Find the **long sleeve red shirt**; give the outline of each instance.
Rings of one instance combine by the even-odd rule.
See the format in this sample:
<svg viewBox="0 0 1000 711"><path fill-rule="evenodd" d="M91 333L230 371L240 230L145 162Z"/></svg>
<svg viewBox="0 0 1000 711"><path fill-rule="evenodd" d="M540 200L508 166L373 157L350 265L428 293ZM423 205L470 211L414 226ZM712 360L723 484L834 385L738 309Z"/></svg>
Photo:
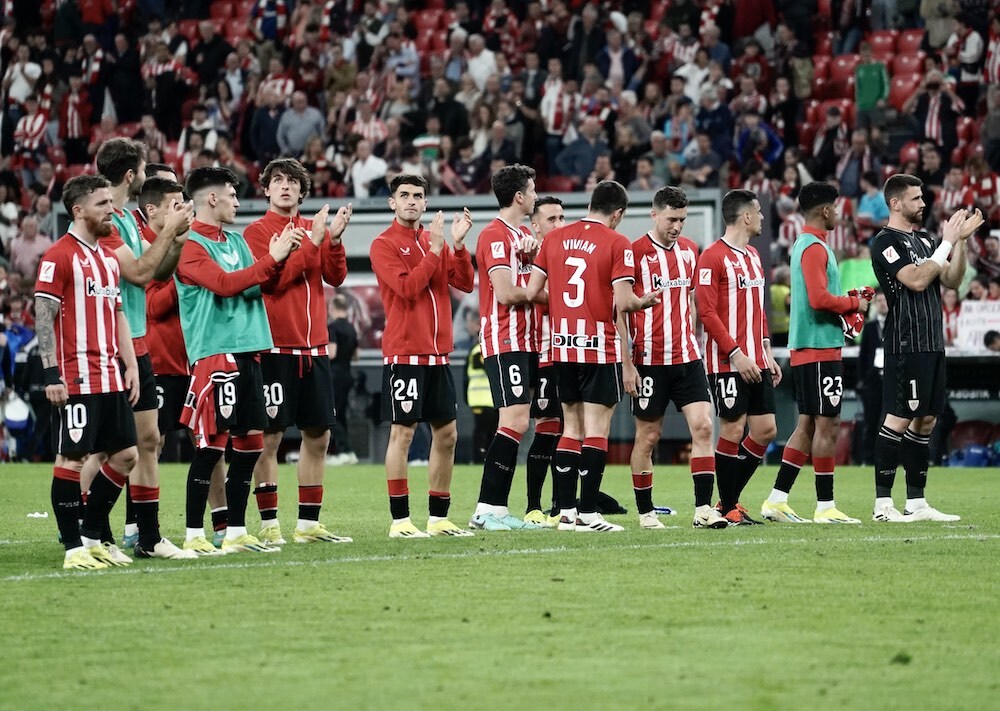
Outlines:
<svg viewBox="0 0 1000 711"><path fill-rule="evenodd" d="M474 271L468 249L454 251L446 245L439 257L430 251L429 233L420 226L415 229L406 228L394 219L392 225L374 240L370 249L370 259L377 278L386 314L386 325L382 340L384 362L426 365L446 364L454 346L452 326L452 309L449 285L469 294L474 286Z"/></svg>
<svg viewBox="0 0 1000 711"><path fill-rule="evenodd" d="M279 268L277 273L261 287L275 346L274 352L299 353L304 350L316 350L315 355L325 355L328 341L324 280L332 286L338 286L343 283L347 273L346 253L343 244L334 244L328 237L319 248L307 237ZM271 237L282 232L289 222L311 233L312 220L298 215L288 218L270 210L262 218L247 226L243 235L255 257L260 260L268 253Z"/></svg>
<svg viewBox="0 0 1000 711"><path fill-rule="evenodd" d="M277 271L277 263L269 253L250 267L227 273L208 253L203 247L190 239L184 244L177 267L177 276L183 283L200 286L219 296L226 297L233 297L254 286L262 284L274 276ZM190 229L207 238L217 241L223 241L222 228L195 220Z"/></svg>
<svg viewBox="0 0 1000 711"><path fill-rule="evenodd" d="M818 311L828 311L842 315L858 310L860 302L856 297L834 295L829 290L829 282L827 277L828 251L818 244L813 244L803 251L801 259L801 268L806 288L807 296L811 308ZM818 362L841 360L841 348L833 349L800 349L791 351L790 365L794 366ZM802 232L811 234L826 243L827 233L807 225L802 228Z"/></svg>

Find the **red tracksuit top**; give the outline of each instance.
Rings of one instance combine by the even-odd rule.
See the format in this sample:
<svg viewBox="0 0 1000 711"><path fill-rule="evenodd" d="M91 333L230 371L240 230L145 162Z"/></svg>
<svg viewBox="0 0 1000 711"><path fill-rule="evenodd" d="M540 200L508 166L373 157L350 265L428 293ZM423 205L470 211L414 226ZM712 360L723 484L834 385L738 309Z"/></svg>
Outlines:
<svg viewBox="0 0 1000 711"><path fill-rule="evenodd" d="M312 355L325 355L328 341L327 314L323 280L335 287L342 284L347 274L346 252L342 244L333 245L328 237L319 249L307 237L279 268L278 274L262 286L263 297L275 347L272 351L290 353L319 348L323 351ZM311 233L313 220L297 215L288 219L269 209L263 217L247 226L242 234L254 256L259 260L268 254L271 236L281 233L289 221Z"/></svg>
<svg viewBox="0 0 1000 711"><path fill-rule="evenodd" d="M421 225L414 229L406 228L394 219L391 226L374 240L370 249L370 260L377 278L386 315L386 324L382 340L384 362L423 365L446 364L454 346L452 326L452 308L449 285L469 294L474 286L474 270L468 248L454 251L447 244L439 257L431 252L429 233Z"/></svg>

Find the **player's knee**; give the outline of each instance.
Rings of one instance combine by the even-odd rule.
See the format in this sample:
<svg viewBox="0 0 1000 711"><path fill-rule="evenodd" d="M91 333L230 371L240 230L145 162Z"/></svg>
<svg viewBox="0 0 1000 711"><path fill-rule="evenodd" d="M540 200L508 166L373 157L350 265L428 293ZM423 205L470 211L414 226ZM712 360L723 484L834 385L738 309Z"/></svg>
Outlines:
<svg viewBox="0 0 1000 711"><path fill-rule="evenodd" d="M108 459L108 463L117 471L124 473L131 472L137 463L138 455L138 448L134 446L118 451Z"/></svg>
<svg viewBox="0 0 1000 711"><path fill-rule="evenodd" d="M530 420L530 412L526 410L525 411L509 412L505 412L501 417L499 423L499 427L509 429L514 431L521 435L526 434Z"/></svg>
<svg viewBox="0 0 1000 711"><path fill-rule="evenodd" d="M770 443L777 435L776 423L772 421L768 423L761 423L754 426L751 430L750 434L754 440L762 444Z"/></svg>
<svg viewBox="0 0 1000 711"><path fill-rule="evenodd" d="M433 435L434 442L439 446L448 449L455 449L457 442L457 427L453 420L451 423L435 429Z"/></svg>
<svg viewBox="0 0 1000 711"><path fill-rule="evenodd" d="M161 439L158 430L156 428L146 431L142 431L138 433L137 444L138 449L146 453L156 453L160 447Z"/></svg>
<svg viewBox="0 0 1000 711"><path fill-rule="evenodd" d="M713 424L710 416L706 416L695 420L690 423L690 431L693 444L710 445L712 440L713 432Z"/></svg>
<svg viewBox="0 0 1000 711"><path fill-rule="evenodd" d="M404 446L408 448L414 437L415 428L402 425L392 425L390 431L390 446Z"/></svg>
<svg viewBox="0 0 1000 711"><path fill-rule="evenodd" d="M316 430L311 429L302 431L302 445L311 451L325 453L328 447L330 440L330 432L328 429Z"/></svg>

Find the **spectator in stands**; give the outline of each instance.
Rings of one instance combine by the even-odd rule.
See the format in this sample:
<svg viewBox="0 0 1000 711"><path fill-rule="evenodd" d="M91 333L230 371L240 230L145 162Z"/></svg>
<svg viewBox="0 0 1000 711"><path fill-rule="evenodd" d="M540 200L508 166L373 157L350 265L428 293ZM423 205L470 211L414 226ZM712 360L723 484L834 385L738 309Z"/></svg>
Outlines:
<svg viewBox="0 0 1000 711"><path fill-rule="evenodd" d="M722 159L713 151L709 135L704 132L697 132L692 149L686 152L686 161L684 173L686 177L685 182L697 187L714 188L719 186L719 172L722 165Z"/></svg>
<svg viewBox="0 0 1000 711"><path fill-rule="evenodd" d="M119 127L112 115L105 115L100 120L99 124L93 127L90 134L90 141L87 147L87 151L90 156L95 156L101 145L106 141L116 137L120 137ZM90 159L84 162L90 162Z"/></svg>
<svg viewBox="0 0 1000 711"><path fill-rule="evenodd" d="M860 54L861 60L855 69L855 103L858 127L867 129L876 124L880 124L884 121L883 110L885 109L890 87L889 75L884 64L873 57L871 44L863 41L860 46Z"/></svg>
<svg viewBox="0 0 1000 711"><path fill-rule="evenodd" d="M679 67L675 72L675 76L682 76L685 80L685 93L692 102L698 102L704 84L709 79L710 69L710 58L707 48L699 47L695 52L693 60Z"/></svg>
<svg viewBox="0 0 1000 711"><path fill-rule="evenodd" d="M711 62L718 65L723 76L728 76L731 68L732 58L732 54L729 46L720 40L720 31L719 27L713 24L708 26L701 34L701 38L702 46L708 51Z"/></svg>
<svg viewBox="0 0 1000 711"><path fill-rule="evenodd" d="M456 179L447 181L442 177L443 182L452 194L469 194L473 192L480 181L483 170L481 161L475 156L471 139L466 135L456 140L455 145L456 156L451 167Z"/></svg>
<svg viewBox="0 0 1000 711"><path fill-rule="evenodd" d="M938 70L928 72L918 89L904 102L903 111L911 113L917 124L916 129L919 140L930 140L940 144L946 155L950 155L958 143L956 123L960 112L964 109L963 103L955 93L951 83Z"/></svg>
<svg viewBox="0 0 1000 711"><path fill-rule="evenodd" d="M140 127L134 136L135 139L145 144L149 148L154 148L162 151L165 147L168 141L166 135L156 127L154 117L150 114L143 114L140 121Z"/></svg>
<svg viewBox="0 0 1000 711"><path fill-rule="evenodd" d="M860 179L867 173L880 174L882 168L880 159L874 154L869 144L868 135L862 128L852 132L850 147L843 155L837 165L836 175L841 187L841 194L850 198L859 198L864 190Z"/></svg>
<svg viewBox="0 0 1000 711"><path fill-rule="evenodd" d="M1000 224L1000 176L991 170L982 156L974 155L967 161L967 170L968 174L967 185L971 194L972 201L981 208L991 223L995 225Z"/></svg>
<svg viewBox="0 0 1000 711"><path fill-rule="evenodd" d="M617 180L616 176L611 163L611 155L606 153L597 156L593 169L588 177L584 186L585 191L592 192L598 183L605 180Z"/></svg>
<svg viewBox="0 0 1000 711"><path fill-rule="evenodd" d="M396 164L400 162L402 153L403 142L400 135L400 123L398 119L390 119L384 123L385 129L385 137L374 146L373 152L389 164Z"/></svg>
<svg viewBox="0 0 1000 711"><path fill-rule="evenodd" d="M654 173L652 160L645 156L641 156L635 162L635 177L627 186L629 190L647 191L654 192L665 186L661 178Z"/></svg>
<svg viewBox="0 0 1000 711"><path fill-rule="evenodd" d="M473 34L468 37L467 72L471 77L480 91L484 89L487 78L497 72L497 65L494 52L486 48L485 41L481 34Z"/></svg>
<svg viewBox="0 0 1000 711"><path fill-rule="evenodd" d="M928 145L921 148L921 167L916 174L929 188L937 193L943 185L945 180L946 172L940 151L935 145Z"/></svg>
<svg viewBox="0 0 1000 711"><path fill-rule="evenodd" d="M443 78L439 78L434 82L431 100L423 108L428 112L434 115L439 119L443 133L453 136L458 136L467 134L469 130L469 115L464 105L455 100L452 96L452 90L447 80Z"/></svg>
<svg viewBox="0 0 1000 711"><path fill-rule="evenodd" d="M984 347L988 350L994 352L1000 352L1000 332L993 330L989 330L984 336Z"/></svg>
<svg viewBox="0 0 1000 711"><path fill-rule="evenodd" d="M612 83L619 82L622 86L631 88L633 77L640 66L640 62L632 49L624 45L621 33L615 29L609 29L606 33L606 44L596 56L597 67L604 79ZM707 54L704 61L707 65Z"/></svg>
<svg viewBox="0 0 1000 711"><path fill-rule="evenodd" d="M42 74L42 69L40 65L30 60L31 50L27 44L22 44L17 47L15 58L9 64L3 77L2 86L10 105L10 112L11 120L16 122L26 108L25 103L29 96L33 94L37 83Z"/></svg>
<svg viewBox="0 0 1000 711"><path fill-rule="evenodd" d="M976 275L969 283L968 293L964 297L965 300L974 301L982 301L987 300L988 294L988 278Z"/></svg>
<svg viewBox="0 0 1000 711"><path fill-rule="evenodd" d="M996 277L989 280L987 297L986 301L1000 301L1000 277Z"/></svg>
<svg viewBox="0 0 1000 711"><path fill-rule="evenodd" d="M507 137L506 126L503 121L498 120L494 120L490 128L489 140L483 152L482 157L483 161L488 163L497 158L501 158L509 165L518 162L519 157L516 153L514 145Z"/></svg>
<svg viewBox="0 0 1000 711"><path fill-rule="evenodd" d="M48 196L53 202L61 200L63 183L57 176L52 162L48 160L42 160L39 165L36 178L42 190L38 194Z"/></svg>
<svg viewBox="0 0 1000 711"><path fill-rule="evenodd" d="M693 139L695 132L694 103L686 98L679 102L673 116L666 121L663 127L663 132L668 142L671 159L678 161L682 166L685 162L683 151Z"/></svg>
<svg viewBox="0 0 1000 711"><path fill-rule="evenodd" d="M384 160L373 155L370 142L364 139L358 142L355 151L355 157L351 167L351 182L354 196L361 198L370 197L370 186L379 179L384 179L388 166Z"/></svg>
<svg viewBox="0 0 1000 711"><path fill-rule="evenodd" d="M666 185L670 177L669 166L670 157L669 148L669 143L662 131L655 130L650 133L650 151L644 155L652 162L654 174Z"/></svg>
<svg viewBox="0 0 1000 711"><path fill-rule="evenodd" d="M14 152L22 175L23 185L30 185L36 181L35 173L40 162L45 158L47 141L47 115L39 110L39 99L37 95L31 94L26 99L24 103L25 112L18 121L14 132Z"/></svg>
<svg viewBox="0 0 1000 711"><path fill-rule="evenodd" d="M954 346L958 336L958 323L961 307L960 299L957 290L948 288L942 289L942 306L945 346Z"/></svg>
<svg viewBox="0 0 1000 711"><path fill-rule="evenodd" d="M772 282L769 289L770 305L770 312L768 322L772 347L787 347L790 322L791 293L790 284L790 267L783 264L774 268Z"/></svg>
<svg viewBox="0 0 1000 711"><path fill-rule="evenodd" d="M741 120L742 126L737 140L736 153L738 162L742 165L746 165L752 161L760 162L765 170L778 162L784 149L784 145L771 126L763 121L760 114L755 110L750 109L744 112Z"/></svg>
<svg viewBox="0 0 1000 711"><path fill-rule="evenodd" d="M469 136L473 143L474 151L477 158L480 158L485 150L490 138L490 129L495 119L492 108L488 103L479 103L471 116Z"/></svg>
<svg viewBox="0 0 1000 711"><path fill-rule="evenodd" d="M224 66L226 58L234 49L225 39L216 33L215 26L210 20L203 20L198 27L200 40L188 57L188 65L197 73L199 84L206 86L213 86L216 78Z"/></svg>
<svg viewBox="0 0 1000 711"><path fill-rule="evenodd" d="M777 261L787 262L791 246L801 233L805 223L805 217L799 212L796 200L787 196L779 196L775 202L775 208L780 222L777 234L777 238L772 245L772 260Z"/></svg>
<svg viewBox="0 0 1000 711"><path fill-rule="evenodd" d="M20 232L11 242L9 248L9 260L11 269L33 280L37 272L39 262L42 256L52 245L51 239L47 236L40 233L37 219L31 214L22 218Z"/></svg>
<svg viewBox="0 0 1000 711"><path fill-rule="evenodd" d="M958 9L957 3L940 0L920 0L920 14L923 20L926 33L925 41L932 51L942 48L947 42L953 31L953 19Z"/></svg>
<svg viewBox="0 0 1000 711"><path fill-rule="evenodd" d="M251 134L250 142L257 159L258 165L264 165L280 155L280 148L277 138L277 133L279 122L284 111L282 98L272 89L262 85L261 90L265 104L256 109L250 127Z"/></svg>
<svg viewBox="0 0 1000 711"><path fill-rule="evenodd" d="M1000 278L1000 236L995 232L989 232L982 240L982 247L978 248L974 238L969 242L973 249L969 255L971 265L979 275L987 279Z"/></svg>
<svg viewBox="0 0 1000 711"><path fill-rule="evenodd" d="M338 91L347 91L353 88L358 71L358 65L345 58L343 44L340 42L336 42L331 45L329 62L325 71L325 86L328 98Z"/></svg>
<svg viewBox="0 0 1000 711"><path fill-rule="evenodd" d="M765 92L769 90L771 85L771 69L764 54L760 42L752 38L745 46L744 53L733 61L731 72L731 76L735 81L738 77L742 86L743 77L751 79L755 87Z"/></svg>
<svg viewBox="0 0 1000 711"><path fill-rule="evenodd" d="M859 230L859 239L865 240L887 224L889 216L889 210L885 200L884 195L880 189L881 182L877 173L873 171L866 171L861 175L860 184L862 191L858 204L857 213L857 223Z"/></svg>
<svg viewBox="0 0 1000 711"><path fill-rule="evenodd" d="M713 151L724 160L728 160L733 154L733 135L735 124L733 116L728 106L721 101L718 91L712 87L702 92L700 103L700 108L696 116L696 129L709 135Z"/></svg>
<svg viewBox="0 0 1000 711"><path fill-rule="evenodd" d="M598 55L606 43L607 39L602 27L598 21L599 13L595 5L588 4L583 7L580 15L573 17L569 32L569 46L566 54L565 75L567 79L579 80L583 78L584 65Z"/></svg>
<svg viewBox="0 0 1000 711"><path fill-rule="evenodd" d="M812 152L813 159L810 170L814 175L825 176L834 174L837 168L838 163L848 150L848 127L838 106L830 106L826 112L823 125L818 130L813 141ZM858 197L856 191L849 197Z"/></svg>
<svg viewBox="0 0 1000 711"><path fill-rule="evenodd" d="M41 234L51 239L55 237L57 227L56 216L52 208L52 202L48 195L42 194L35 199L34 211L32 214L37 222L40 234Z"/></svg>
<svg viewBox="0 0 1000 711"><path fill-rule="evenodd" d="M188 149L191 136L196 133L201 135L203 148L209 150L215 150L218 134L214 121L210 118L207 107L201 103L193 105L190 124L180 133L179 144L182 149Z"/></svg>
<svg viewBox="0 0 1000 711"><path fill-rule="evenodd" d="M974 117L977 115L977 107L985 49L984 38L974 29L970 16L961 12L954 20L953 31L943 50L945 56L957 62L959 70L957 92L964 105L966 115Z"/></svg>
<svg viewBox="0 0 1000 711"><path fill-rule="evenodd" d="M572 178L579 186L583 185L593 169L599 155L610 153L609 145L601 138L601 125L599 119L593 116L586 116L579 127L579 137L574 141L566 146L557 156L555 161L558 174Z"/></svg>
<svg viewBox="0 0 1000 711"><path fill-rule="evenodd" d="M117 119L121 123L131 123L139 120L142 110L142 94L136 91L136 86L141 82L139 53L125 35L119 32L114 36L114 49L106 54L109 75L108 86L115 109Z"/></svg>
<svg viewBox="0 0 1000 711"><path fill-rule="evenodd" d="M309 105L307 95L302 91L297 91L292 94L291 108L283 112L279 120L277 130L277 140L281 156L295 157L301 154L308 140L314 136L324 136L325 123L322 113L316 108Z"/></svg>

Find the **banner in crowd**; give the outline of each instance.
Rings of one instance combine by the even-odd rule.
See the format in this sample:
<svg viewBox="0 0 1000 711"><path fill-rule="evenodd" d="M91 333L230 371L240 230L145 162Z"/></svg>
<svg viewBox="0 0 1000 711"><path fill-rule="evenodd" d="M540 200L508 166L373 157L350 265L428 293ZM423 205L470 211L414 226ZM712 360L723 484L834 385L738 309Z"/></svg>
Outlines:
<svg viewBox="0 0 1000 711"><path fill-rule="evenodd" d="M964 351L985 351L984 336L989 331L1000 331L1000 301L962 301L958 322L958 336L955 343L956 347Z"/></svg>

